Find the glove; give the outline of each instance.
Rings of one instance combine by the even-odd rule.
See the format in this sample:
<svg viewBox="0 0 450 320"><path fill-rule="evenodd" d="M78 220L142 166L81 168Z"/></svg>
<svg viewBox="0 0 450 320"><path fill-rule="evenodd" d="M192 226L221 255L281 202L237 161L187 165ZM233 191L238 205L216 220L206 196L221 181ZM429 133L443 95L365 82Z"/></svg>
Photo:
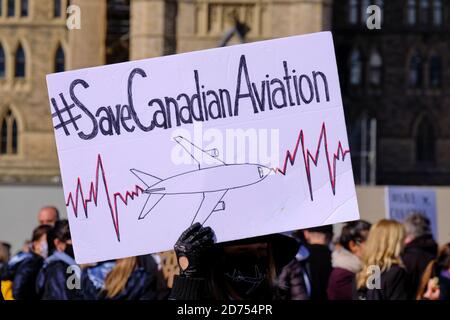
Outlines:
<svg viewBox="0 0 450 320"><path fill-rule="evenodd" d="M200 278L204 277L208 270L207 265L206 253L211 249L214 243L215 235L213 230L209 227L204 227L199 223L195 223L183 232L176 243L174 248L180 268L181 272L180 271L181 276L195 278Z"/></svg>

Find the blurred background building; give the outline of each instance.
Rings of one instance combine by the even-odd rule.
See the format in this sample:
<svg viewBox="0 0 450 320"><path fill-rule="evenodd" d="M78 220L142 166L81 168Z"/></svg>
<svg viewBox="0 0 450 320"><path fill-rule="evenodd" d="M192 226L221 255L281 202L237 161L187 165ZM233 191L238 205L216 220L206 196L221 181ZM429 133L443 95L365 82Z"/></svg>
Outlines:
<svg viewBox="0 0 450 320"><path fill-rule="evenodd" d="M434 185L448 185L450 180L450 103L447 87L450 83L450 69L448 53L450 48L450 21L449 16L450 2L439 0L412 0L378 1L348 0L350 1L335 1L333 13L333 30L336 46L346 118L348 125L355 177L361 184ZM371 3L380 5L382 12L382 28L378 30L369 30L366 25L367 7Z"/></svg>
<svg viewBox="0 0 450 320"><path fill-rule="evenodd" d="M67 70L216 47L225 40L229 44L241 42L239 36L231 37L237 22L244 30L245 41L254 41L331 29L331 0L244 0L236 1L220 0L83 0L54 0L0 0L0 183L60 183L58 163L45 81L46 74ZM71 3L81 8L81 29L68 30L66 26L67 8Z"/></svg>

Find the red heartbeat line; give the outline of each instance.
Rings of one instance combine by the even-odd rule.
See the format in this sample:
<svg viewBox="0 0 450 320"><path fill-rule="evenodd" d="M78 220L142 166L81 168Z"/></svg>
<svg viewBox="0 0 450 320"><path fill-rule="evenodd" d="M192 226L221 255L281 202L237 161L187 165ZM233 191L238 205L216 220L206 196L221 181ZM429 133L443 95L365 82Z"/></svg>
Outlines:
<svg viewBox="0 0 450 320"><path fill-rule="evenodd" d="M78 213L79 197L81 197L81 203L83 207L86 218L88 218L88 208L87 206L89 202L94 201L95 206L97 206L99 181L99 175L101 171L101 178L103 183L112 220L118 241L120 241L119 222L119 217L117 205L117 200L119 199L126 205L128 205L128 198L132 200L144 191L140 186L136 185L134 191L126 191L125 195L123 195L119 192L115 192L111 198L101 156L102 155L98 154L97 161L95 182L90 181L90 185L88 197L86 199L83 192L81 179L78 176L75 194L75 201L72 192L70 192L66 202L67 208L71 203L75 217L78 217Z"/></svg>
<svg viewBox="0 0 450 320"><path fill-rule="evenodd" d="M311 201L313 201L313 197L311 177L311 172L310 159L317 168L319 156L319 151L323 141L325 149L325 155L327 162L330 182L333 194L335 196L336 188L336 160L340 160L344 161L346 156L350 152L349 148L344 150L340 140L338 143L337 151L333 155L332 165L330 159L330 155L328 151L328 143L325 122L323 122L316 151L314 157L308 149L305 149L304 138L304 134L303 130L300 131L293 152L287 150L283 166L283 169L279 168L275 168L275 172L286 175L287 166L288 160L292 167L295 162L298 150L301 144L301 148L308 182Z"/></svg>
<svg viewBox="0 0 450 320"><path fill-rule="evenodd" d="M97 160L95 181L91 181L88 196L86 197L83 192L81 178L78 177L75 193L75 200L71 191L66 202L66 206L72 205L74 215L78 218L78 207L80 198L84 211L85 217L88 218L88 203L94 201L95 206L97 206L99 182L101 177L112 219L118 241L120 241L119 220L118 204L116 200L120 199L125 205L128 205L128 199L132 200L145 190L136 184L133 191L126 191L125 195L119 192L115 192L111 198L110 194L101 156L102 155L98 154ZM300 131L293 152L287 150L283 166L283 169L279 168L273 168L276 172L286 176L288 160L292 167L295 162L299 147L301 147L308 182L311 201L313 200L310 159L316 167L319 159L319 153L322 143L324 143L331 187L334 196L336 189L336 160L340 160L344 161L346 156L351 151L348 149L344 150L339 140L337 151L333 155L332 165L330 159L330 155L328 151L328 145L325 122L323 123L316 151L314 156L309 150L305 148L304 141L304 135L303 130Z"/></svg>

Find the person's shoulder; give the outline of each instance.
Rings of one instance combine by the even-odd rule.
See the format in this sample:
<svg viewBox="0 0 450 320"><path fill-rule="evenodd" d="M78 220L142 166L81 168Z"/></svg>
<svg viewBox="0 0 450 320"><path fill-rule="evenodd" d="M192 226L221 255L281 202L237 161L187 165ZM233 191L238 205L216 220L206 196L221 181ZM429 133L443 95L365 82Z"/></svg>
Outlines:
<svg viewBox="0 0 450 320"><path fill-rule="evenodd" d="M345 277L349 277L351 278L355 276L355 273L349 270L339 267L334 267L331 272L331 276Z"/></svg>
<svg viewBox="0 0 450 320"><path fill-rule="evenodd" d="M38 265L43 263L44 261L44 260L40 255L33 253L32 253L25 258L21 264L24 265L34 265L38 264Z"/></svg>
<svg viewBox="0 0 450 320"><path fill-rule="evenodd" d="M56 260L58 261L51 261L47 263L46 268L46 269L48 273L61 271L66 272L66 271L69 266L69 265L62 261Z"/></svg>
<svg viewBox="0 0 450 320"><path fill-rule="evenodd" d="M129 280L137 282L146 282L150 281L153 277L153 273L152 275L147 269L141 267L136 269L131 273Z"/></svg>
<svg viewBox="0 0 450 320"><path fill-rule="evenodd" d="M408 275L407 271L404 266L397 264L393 264L390 268L383 273L385 280L389 281L393 281L393 280L406 278Z"/></svg>

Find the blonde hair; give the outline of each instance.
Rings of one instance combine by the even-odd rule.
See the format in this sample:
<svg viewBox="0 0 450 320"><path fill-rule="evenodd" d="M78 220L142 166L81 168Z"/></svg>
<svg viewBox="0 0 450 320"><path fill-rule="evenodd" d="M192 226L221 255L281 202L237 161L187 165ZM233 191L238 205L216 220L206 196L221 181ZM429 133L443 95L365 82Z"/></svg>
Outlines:
<svg viewBox="0 0 450 320"><path fill-rule="evenodd" d="M137 257L128 257L130 258L118 259L116 264L106 277L103 292L105 293L107 298L112 298L119 294L125 287L132 272L136 269L137 265Z"/></svg>
<svg viewBox="0 0 450 320"><path fill-rule="evenodd" d="M425 270L420 281L418 290L416 294L416 300L422 300L424 295L427 290L429 280L436 276L435 267L436 269L436 260L431 260L433 261L430 261Z"/></svg>
<svg viewBox="0 0 450 320"><path fill-rule="evenodd" d="M363 268L357 275L357 287L360 288L364 287L371 273L369 268L374 265L378 266L382 272L383 272L391 268L391 266L395 264L402 265L400 254L403 247L403 243L405 236L405 230L402 224L396 221L383 219L374 225L372 227L366 242L362 258Z"/></svg>

